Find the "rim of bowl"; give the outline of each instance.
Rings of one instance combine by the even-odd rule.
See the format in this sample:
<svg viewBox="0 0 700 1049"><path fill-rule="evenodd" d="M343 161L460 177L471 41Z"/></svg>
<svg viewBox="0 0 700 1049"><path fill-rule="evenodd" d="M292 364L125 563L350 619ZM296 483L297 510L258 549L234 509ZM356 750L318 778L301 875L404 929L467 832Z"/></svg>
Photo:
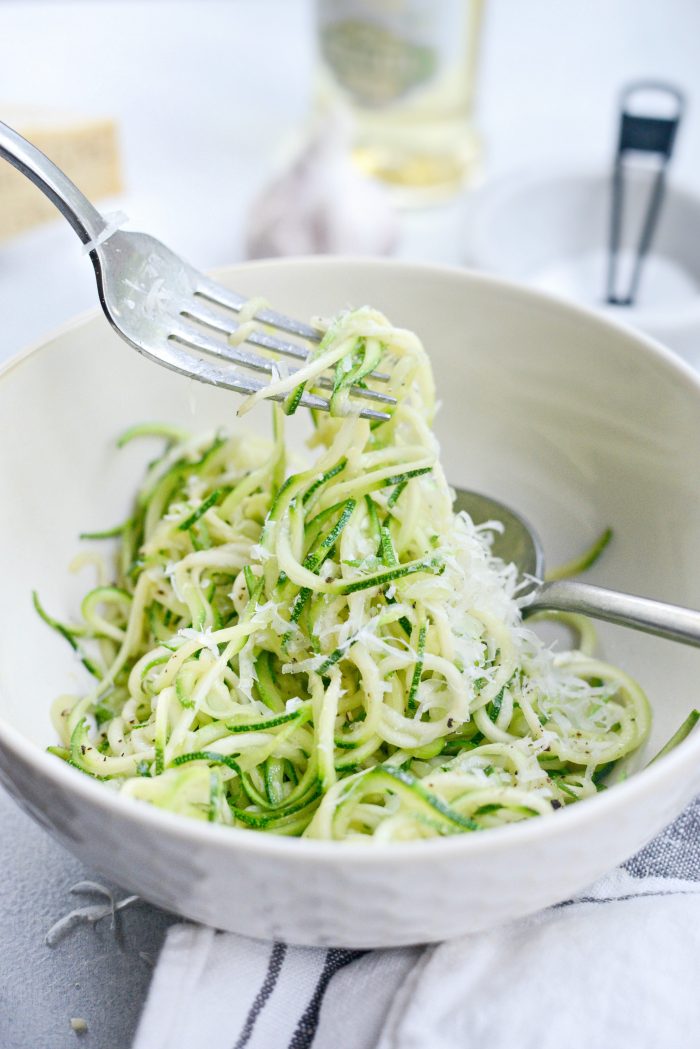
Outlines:
<svg viewBox="0 0 700 1049"><path fill-rule="evenodd" d="M596 821L596 815L613 814L638 800L648 790L655 789L700 758L700 732L691 734L673 751L652 766L641 769L611 789L568 806L549 817L535 818L473 834L458 834L443 838L387 843L344 841L291 838L191 819L118 794L31 742L0 715L0 743L48 780L95 807L179 839L298 861L349 861L363 866L382 863L400 853L402 860L440 858L462 853L464 857L490 850L501 851L519 843L553 840L563 829L573 830ZM583 306L506 279L456 266L354 256L300 256L238 263L216 268L212 274L227 277L241 270L305 267L382 269L395 272L412 271L482 285L520 300L538 302L548 310L575 317L604 331L611 328L618 337L636 344L664 367L681 374L700 393L700 374L656 340ZM99 307L76 316L0 365L0 381L30 356L46 348L52 342L102 315Z"/></svg>
<svg viewBox="0 0 700 1049"><path fill-rule="evenodd" d="M603 167L565 165L561 164L546 167L531 165L506 173L483 187L475 191L473 203L469 210L468 254L473 266L483 266L488 273L504 281L522 284L536 292L541 290L528 284L526 277L517 278L503 273L503 269L490 250L491 236L489 230L494 212L508 205L515 196L525 196L534 188L549 184L559 186L573 182L581 184L600 184L607 192L612 174ZM683 330L694 324L700 325L700 292L694 300L681 308L675 307L668 311L636 307L627 322L618 321L606 303L601 302L599 309L613 324L648 325L670 332ZM695 212L700 225L700 196L688 183L674 179L668 183L666 194L677 198L687 210ZM566 303L578 305L573 299L565 298ZM601 249L606 251L606 244L602 241ZM582 308L595 311L593 306Z"/></svg>

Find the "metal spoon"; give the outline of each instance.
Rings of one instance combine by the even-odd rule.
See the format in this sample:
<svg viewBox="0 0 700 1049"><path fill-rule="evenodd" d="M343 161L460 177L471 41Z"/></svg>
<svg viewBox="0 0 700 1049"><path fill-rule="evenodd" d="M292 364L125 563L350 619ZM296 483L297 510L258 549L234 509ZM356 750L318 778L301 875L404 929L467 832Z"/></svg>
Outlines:
<svg viewBox="0 0 700 1049"><path fill-rule="evenodd" d="M530 588L520 591L519 603L524 618L544 610L577 613L614 623L687 644L700 647L700 612L648 598L625 594L574 580L540 581L544 575L544 555L541 543L534 529L523 517L495 499L474 492L456 489L455 509L466 511L477 525L490 521L502 521L504 532L494 534L493 551L496 556L516 565L521 575L534 577Z"/></svg>

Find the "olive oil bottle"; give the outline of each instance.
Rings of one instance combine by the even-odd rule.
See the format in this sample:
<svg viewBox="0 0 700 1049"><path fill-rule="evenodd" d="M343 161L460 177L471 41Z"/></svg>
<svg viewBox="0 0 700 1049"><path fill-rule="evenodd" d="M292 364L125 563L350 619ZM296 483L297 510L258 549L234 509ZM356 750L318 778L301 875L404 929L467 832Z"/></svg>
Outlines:
<svg viewBox="0 0 700 1049"><path fill-rule="evenodd" d="M389 185L398 205L415 206L447 199L473 178L478 167L480 144L473 122L474 95L483 0L316 0L319 61L317 95L319 108L324 111L342 108L350 111L353 121L353 159L362 170Z"/></svg>

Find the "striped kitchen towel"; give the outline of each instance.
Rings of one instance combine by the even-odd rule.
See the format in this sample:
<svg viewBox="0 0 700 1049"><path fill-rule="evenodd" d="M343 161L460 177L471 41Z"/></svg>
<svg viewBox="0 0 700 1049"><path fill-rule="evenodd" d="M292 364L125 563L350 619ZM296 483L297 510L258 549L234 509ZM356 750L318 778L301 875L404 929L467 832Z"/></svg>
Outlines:
<svg viewBox="0 0 700 1049"><path fill-rule="evenodd" d="M266 943L189 924L172 926L159 959L133 1049L478 1049L680 1049L700 1045L700 799L637 856L578 897L500 929L429 947L374 951L302 948Z"/></svg>

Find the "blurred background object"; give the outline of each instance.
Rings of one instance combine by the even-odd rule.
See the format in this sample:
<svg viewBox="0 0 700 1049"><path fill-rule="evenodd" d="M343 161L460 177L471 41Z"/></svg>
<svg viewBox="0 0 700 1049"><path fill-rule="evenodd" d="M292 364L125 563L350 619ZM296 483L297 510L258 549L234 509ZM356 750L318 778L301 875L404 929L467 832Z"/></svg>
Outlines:
<svg viewBox="0 0 700 1049"><path fill-rule="evenodd" d="M565 164L556 162L513 171L490 181L470 199L465 233L466 261L476 268L522 282L601 311L609 318L648 333L700 368L700 193L666 178L684 104L680 91L668 84L633 83L622 90L617 144L611 168L592 168L587 161ZM633 96L643 109L634 109Z"/></svg>
<svg viewBox="0 0 700 1049"><path fill-rule="evenodd" d="M638 81L624 87L621 95L619 136L613 167L610 218L609 253L605 300L611 305L634 306L645 260L653 241L665 194L667 169L670 163L678 129L685 106L685 100L681 91L673 85L651 81ZM646 166L651 172L648 198L629 263L626 285L619 285L620 252L625 223L626 184L629 175Z"/></svg>
<svg viewBox="0 0 700 1049"><path fill-rule="evenodd" d="M352 127L344 113L328 113L319 121L296 157L252 203L246 238L246 255L251 258L315 254L349 254L372 255L390 253L397 243L398 223L383 187L354 168L350 155Z"/></svg>
<svg viewBox="0 0 700 1049"><path fill-rule="evenodd" d="M353 120L353 157L359 168L390 186L399 205L432 204L456 193L476 172L481 146L474 127L474 100L483 0L316 0L318 59L317 105L324 111L348 110Z"/></svg>

